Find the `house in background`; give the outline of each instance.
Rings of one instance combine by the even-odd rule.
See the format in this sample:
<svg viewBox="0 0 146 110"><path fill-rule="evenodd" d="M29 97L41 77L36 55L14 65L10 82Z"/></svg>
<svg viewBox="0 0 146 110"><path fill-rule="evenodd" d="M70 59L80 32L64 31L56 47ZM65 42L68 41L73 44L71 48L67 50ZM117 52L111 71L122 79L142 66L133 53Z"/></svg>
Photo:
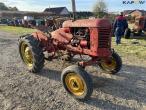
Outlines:
<svg viewBox="0 0 146 110"><path fill-rule="evenodd" d="M136 9L138 10L127 10L123 11L124 15L127 16L138 17L142 16L146 16L146 11L144 10L140 10Z"/></svg>
<svg viewBox="0 0 146 110"><path fill-rule="evenodd" d="M62 15L69 16L70 14L70 13L66 7L55 7L53 8L47 8L43 11L46 12L50 12L56 15Z"/></svg>

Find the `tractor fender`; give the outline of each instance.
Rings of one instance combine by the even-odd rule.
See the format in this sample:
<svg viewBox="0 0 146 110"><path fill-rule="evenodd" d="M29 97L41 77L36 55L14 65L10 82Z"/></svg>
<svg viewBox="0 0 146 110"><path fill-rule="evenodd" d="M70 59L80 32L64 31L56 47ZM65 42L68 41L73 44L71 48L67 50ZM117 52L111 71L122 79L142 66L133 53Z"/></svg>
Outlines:
<svg viewBox="0 0 146 110"><path fill-rule="evenodd" d="M40 43L40 46L44 48L44 50L48 51L50 53L55 51L55 48L52 42L51 34L46 34L40 31L39 31L32 33L32 36L37 39Z"/></svg>
<svg viewBox="0 0 146 110"><path fill-rule="evenodd" d="M37 31L37 32L32 33L33 37L34 37L41 42L44 41L42 42L47 41L48 41L48 37L42 32L41 31Z"/></svg>

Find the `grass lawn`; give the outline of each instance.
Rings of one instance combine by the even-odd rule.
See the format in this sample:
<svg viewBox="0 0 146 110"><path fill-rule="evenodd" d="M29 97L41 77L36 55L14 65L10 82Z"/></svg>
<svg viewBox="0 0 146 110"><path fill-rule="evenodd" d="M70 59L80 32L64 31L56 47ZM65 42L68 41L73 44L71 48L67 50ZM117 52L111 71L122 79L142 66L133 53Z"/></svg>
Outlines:
<svg viewBox="0 0 146 110"><path fill-rule="evenodd" d="M114 48L116 52L118 52L121 56L125 56L130 55L138 57L140 59L146 59L146 36L142 37L129 39L126 39L122 38L122 44L121 44L117 46L115 43L115 39L113 36L112 41L112 48ZM5 26L0 26L0 30L12 33L20 36L21 35L28 34L26 33L31 33L37 30L33 29L19 27Z"/></svg>
<svg viewBox="0 0 146 110"><path fill-rule="evenodd" d="M31 33L37 30L33 29L32 29L20 27L6 26L0 26L0 30L7 32L8 32L18 35L18 36L26 34Z"/></svg>
<svg viewBox="0 0 146 110"><path fill-rule="evenodd" d="M122 38L122 44L118 45L116 45L115 40L115 38L112 39L112 46L115 50L116 51L122 56L134 56L140 59L145 59L146 61L146 36L139 38L134 38L128 39Z"/></svg>

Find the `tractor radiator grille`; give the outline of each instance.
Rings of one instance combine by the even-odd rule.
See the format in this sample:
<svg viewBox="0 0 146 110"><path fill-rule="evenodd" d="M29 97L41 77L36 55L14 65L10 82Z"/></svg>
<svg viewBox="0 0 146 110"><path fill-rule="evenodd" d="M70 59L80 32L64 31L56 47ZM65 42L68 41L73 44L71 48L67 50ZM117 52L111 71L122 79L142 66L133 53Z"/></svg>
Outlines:
<svg viewBox="0 0 146 110"><path fill-rule="evenodd" d="M99 34L98 42L99 46L97 47L102 48L109 48L110 46L110 33L111 33L110 29L102 28L100 28L98 32Z"/></svg>

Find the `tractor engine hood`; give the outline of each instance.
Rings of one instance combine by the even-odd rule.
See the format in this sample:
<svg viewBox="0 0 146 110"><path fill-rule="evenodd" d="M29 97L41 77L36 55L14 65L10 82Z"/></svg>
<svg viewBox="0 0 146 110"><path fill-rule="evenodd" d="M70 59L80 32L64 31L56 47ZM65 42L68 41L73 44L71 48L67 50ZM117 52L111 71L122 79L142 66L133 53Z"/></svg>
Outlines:
<svg viewBox="0 0 146 110"><path fill-rule="evenodd" d="M92 28L90 27L94 28L92 27L96 28L98 27L98 28L102 27L105 28L103 27L107 28L111 28L112 27L110 21L107 19L81 19L83 20L78 20L74 21L70 20L64 22L63 25L64 28L75 27L87 27Z"/></svg>

